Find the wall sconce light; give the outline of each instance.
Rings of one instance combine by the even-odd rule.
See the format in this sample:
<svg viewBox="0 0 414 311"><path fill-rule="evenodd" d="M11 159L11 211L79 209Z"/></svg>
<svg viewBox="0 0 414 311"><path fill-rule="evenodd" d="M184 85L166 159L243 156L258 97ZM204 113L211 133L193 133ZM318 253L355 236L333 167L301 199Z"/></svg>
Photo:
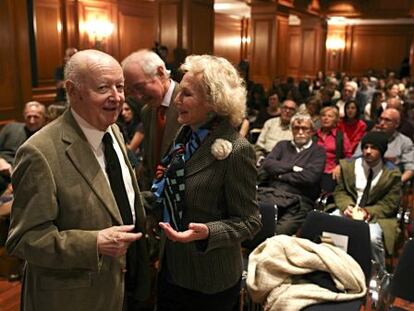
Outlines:
<svg viewBox="0 0 414 311"><path fill-rule="evenodd" d="M343 50L345 47L345 43L344 39L337 37L331 37L327 39L326 43L326 47L327 49L332 51L333 58L334 56L335 58L338 50Z"/></svg>
<svg viewBox="0 0 414 311"><path fill-rule="evenodd" d="M250 44L251 40L250 37L242 37L241 39L241 43L244 44Z"/></svg>
<svg viewBox="0 0 414 311"><path fill-rule="evenodd" d="M89 38L93 38L94 42L94 48L97 49L102 49L104 41L112 34L114 26L113 24L106 20L100 19L94 19L87 22L86 22L84 27L89 37Z"/></svg>

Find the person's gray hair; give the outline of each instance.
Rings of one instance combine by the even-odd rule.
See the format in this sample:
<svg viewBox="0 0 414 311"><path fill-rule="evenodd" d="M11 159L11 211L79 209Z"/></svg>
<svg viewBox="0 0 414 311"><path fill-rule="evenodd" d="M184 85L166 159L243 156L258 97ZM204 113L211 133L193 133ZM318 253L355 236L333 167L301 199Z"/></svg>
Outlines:
<svg viewBox="0 0 414 311"><path fill-rule="evenodd" d="M236 69L229 61L224 58L210 55L191 55L186 58L184 64L181 65L181 70L188 72L199 78L203 89L207 97L208 103L217 114L228 119L231 124L235 127L239 126L245 116L246 110L246 89L243 80Z"/></svg>
<svg viewBox="0 0 414 311"><path fill-rule="evenodd" d="M45 116L46 116L46 109L45 105L39 102L35 101L30 101L26 103L24 109L23 114L25 114L27 110L33 107L36 108L40 109L42 114Z"/></svg>
<svg viewBox="0 0 414 311"><path fill-rule="evenodd" d="M301 112L297 113L291 118L290 123L290 128L292 131L293 124L297 121L303 122L305 121L309 121L311 125L311 129L314 131L315 129L315 125L313 121L311 116L307 113L304 113Z"/></svg>
<svg viewBox="0 0 414 311"><path fill-rule="evenodd" d="M137 64L148 78L151 78L157 75L157 71L160 66L164 72L166 77L169 77L169 70L167 70L164 62L159 55L152 51L148 49L143 49L132 53L124 59L121 63L122 69L124 70L131 64Z"/></svg>

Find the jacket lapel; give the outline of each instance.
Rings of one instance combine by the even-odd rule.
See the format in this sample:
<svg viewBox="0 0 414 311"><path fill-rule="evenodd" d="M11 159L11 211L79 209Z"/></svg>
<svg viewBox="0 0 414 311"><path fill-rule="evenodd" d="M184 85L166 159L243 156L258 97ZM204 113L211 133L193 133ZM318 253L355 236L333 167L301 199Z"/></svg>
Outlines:
<svg viewBox="0 0 414 311"><path fill-rule="evenodd" d="M69 158L80 174L85 180L91 188L95 194L101 201L111 215L117 222L119 224L123 224L122 219L116 204L116 202L108 182L86 138L69 110L68 110L63 117L62 130L62 140L68 144L66 151Z"/></svg>
<svg viewBox="0 0 414 311"><path fill-rule="evenodd" d="M350 161L348 160L343 160L345 161L346 169L342 172L344 175L344 183L346 188L349 194L350 193L356 202L357 199L357 195L356 191L355 178L356 178L355 173L355 160Z"/></svg>
<svg viewBox="0 0 414 311"><path fill-rule="evenodd" d="M229 133L229 129L230 125L225 121L221 121L217 128L213 130L209 136L205 139L197 150L193 155L186 163L185 168L187 177L195 174L216 161L218 161L211 152L211 147L217 138L223 138L227 137Z"/></svg>
<svg viewBox="0 0 414 311"><path fill-rule="evenodd" d="M388 180L390 180L390 175L388 170L384 167L381 175L378 181L375 186L371 189L370 194L369 192L368 204L371 204L371 202L377 202L384 194L383 192L386 187L385 186Z"/></svg>
<svg viewBox="0 0 414 311"><path fill-rule="evenodd" d="M179 86L176 82L175 86L168 109L166 111L166 121L164 130L163 135L161 149L161 157L168 151L175 136L177 132L180 127L177 120L178 116L176 109L174 105L174 101L179 91Z"/></svg>

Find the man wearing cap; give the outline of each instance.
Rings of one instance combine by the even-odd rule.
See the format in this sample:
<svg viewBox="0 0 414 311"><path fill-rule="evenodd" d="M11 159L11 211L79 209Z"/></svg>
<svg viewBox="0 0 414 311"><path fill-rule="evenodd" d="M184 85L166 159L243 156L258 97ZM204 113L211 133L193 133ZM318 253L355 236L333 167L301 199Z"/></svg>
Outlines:
<svg viewBox="0 0 414 311"><path fill-rule="evenodd" d="M373 256L382 269L385 269L385 256L384 247L389 254L393 254L398 225L396 217L400 198L401 180L401 174L398 168L392 162L384 160L384 155L387 149L388 142L387 135L382 132L373 131L366 134L361 141L362 157L355 159L345 159L340 161L341 175L337 185L333 194L335 203L341 214L346 217L367 221L369 223Z"/></svg>

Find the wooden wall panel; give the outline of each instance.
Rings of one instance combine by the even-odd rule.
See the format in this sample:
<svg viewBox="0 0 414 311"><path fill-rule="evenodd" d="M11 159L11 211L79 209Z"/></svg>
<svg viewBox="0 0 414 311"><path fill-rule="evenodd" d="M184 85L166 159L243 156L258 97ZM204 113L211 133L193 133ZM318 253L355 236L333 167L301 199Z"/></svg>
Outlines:
<svg viewBox="0 0 414 311"><path fill-rule="evenodd" d="M35 0L34 15L34 24L36 43L36 62L37 74L35 78L35 87L49 86L54 84L54 73L56 68L61 62L61 58L63 53L62 48L62 26L60 4L58 0Z"/></svg>
<svg viewBox="0 0 414 311"><path fill-rule="evenodd" d="M189 22L187 25L187 31L188 40L186 40L189 46L183 48L187 48L188 52L194 54L212 54L214 49L214 7L213 9L214 1L192 1L188 9L187 16Z"/></svg>
<svg viewBox="0 0 414 311"><path fill-rule="evenodd" d="M180 45L180 43L182 36L182 27L178 27L182 23L181 4L180 2L176 1L177 2L160 3L159 10L159 23L162 30L160 34L160 44L167 46L170 52ZM174 59L173 53L168 53L168 61L172 63Z"/></svg>
<svg viewBox="0 0 414 311"><path fill-rule="evenodd" d="M0 90L2 95L0 102L0 113L3 118L3 114L11 117L17 103L15 99L16 94L14 91L15 86L18 85L18 76L15 68L17 68L17 59L10 57L10 51L15 51L15 43L14 36L10 35L9 30L14 29L14 19L11 2L12 1L2 1L0 4L0 43Z"/></svg>
<svg viewBox="0 0 414 311"><path fill-rule="evenodd" d="M287 75L292 76L299 76L300 72L300 68L302 61L302 41L300 27L298 26L290 26L288 33L288 42L287 40L288 48L288 62Z"/></svg>
<svg viewBox="0 0 414 311"><path fill-rule="evenodd" d="M396 26L381 25L363 26L349 26L352 28L350 42L350 49L346 51L347 55L347 63L344 70L353 75L359 75L365 73L367 69L382 70L386 68L394 70L398 70L400 63L404 57L409 57L411 45L414 37L414 30L412 25Z"/></svg>
<svg viewBox="0 0 414 311"><path fill-rule="evenodd" d="M314 70L316 66L316 62L317 40L317 35L315 30L304 30L302 36L303 43L302 50L301 74L305 75L308 74L314 74Z"/></svg>
<svg viewBox="0 0 414 311"><path fill-rule="evenodd" d="M4 124L12 120L21 120L24 103L31 99L31 82L28 27L27 5L27 1L23 0L2 0L0 3L0 90L1 97L0 104L0 124Z"/></svg>
<svg viewBox="0 0 414 311"><path fill-rule="evenodd" d="M216 13L215 16L214 48L214 53L215 55L223 57L227 59L235 65L236 65L240 62L241 48L242 21L241 18L232 17L228 15Z"/></svg>
<svg viewBox="0 0 414 311"><path fill-rule="evenodd" d="M288 50L289 48L286 42L288 42L288 30L289 32L288 18L279 16L277 18L277 34L278 42L277 46L276 73L277 76L286 76L288 64Z"/></svg>
<svg viewBox="0 0 414 311"><path fill-rule="evenodd" d="M119 50L120 61L134 51L145 48L150 49L153 47L156 40L156 35L155 2L141 2L133 7L129 6L119 6L119 44L120 52Z"/></svg>
<svg viewBox="0 0 414 311"><path fill-rule="evenodd" d="M251 79L256 82L265 84L269 82L271 75L269 66L271 54L271 38L273 37L272 26L272 20L252 20L252 27L253 38L252 47L252 60L250 69L251 75Z"/></svg>

